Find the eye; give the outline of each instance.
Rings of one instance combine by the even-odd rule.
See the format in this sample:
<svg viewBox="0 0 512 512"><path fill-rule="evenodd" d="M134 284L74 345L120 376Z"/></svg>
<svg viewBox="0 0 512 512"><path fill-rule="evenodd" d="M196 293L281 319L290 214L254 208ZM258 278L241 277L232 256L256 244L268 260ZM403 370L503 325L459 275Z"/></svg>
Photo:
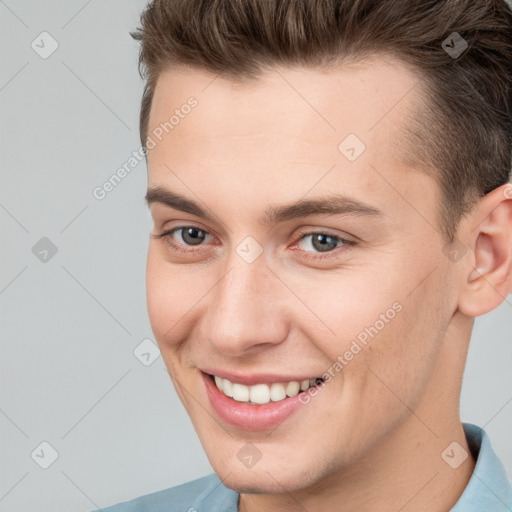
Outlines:
<svg viewBox="0 0 512 512"><path fill-rule="evenodd" d="M208 232L199 228L192 226L181 226L172 229L161 234L153 236L159 239L163 239L171 246L178 249L186 250L179 246L189 246L191 247L201 245L207 238L212 236Z"/></svg>
<svg viewBox="0 0 512 512"><path fill-rule="evenodd" d="M180 237L181 241L187 245L198 245L202 243L206 238L206 231L192 227L183 227L172 231L171 233L181 233Z"/></svg>
<svg viewBox="0 0 512 512"><path fill-rule="evenodd" d="M318 258L327 257L333 256L339 252L335 250L341 247L344 251L350 246L355 245L356 241L349 240L333 234L325 232L309 232L301 235L299 239L296 243L300 250L310 254L308 257Z"/></svg>

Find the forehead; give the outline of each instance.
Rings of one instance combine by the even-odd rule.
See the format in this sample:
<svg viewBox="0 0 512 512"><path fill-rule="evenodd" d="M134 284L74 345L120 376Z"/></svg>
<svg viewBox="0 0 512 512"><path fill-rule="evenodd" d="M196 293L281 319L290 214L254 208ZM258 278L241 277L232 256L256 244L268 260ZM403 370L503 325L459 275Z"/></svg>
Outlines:
<svg viewBox="0 0 512 512"><path fill-rule="evenodd" d="M318 141L334 134L339 137L345 132L364 134L375 136L389 127L404 128L405 116L421 103L421 97L419 93L420 77L402 61L388 55L379 56L374 55L362 61L352 60L330 70L317 68L273 66L255 80L239 82L220 75L214 75L204 70L182 66L161 72L156 84L149 121L149 130L169 120L169 116L193 95L202 106L195 110L192 120L173 130L183 136L191 135L187 131L199 135L197 129L206 132L210 129L225 135L244 135L250 127L252 134L259 133L263 136L295 127L297 132L307 134L309 139ZM306 131L306 122L311 128Z"/></svg>
<svg viewBox="0 0 512 512"><path fill-rule="evenodd" d="M156 145L148 154L150 186L171 186L183 190L183 181L176 177L182 172L197 192L203 194L214 189L219 198L224 194L243 191L246 198L257 196L279 201L300 197L313 187L322 192L335 188L339 191L356 194L362 199L373 199L382 205L390 199L390 191L386 190L387 197L382 196L383 189L395 188L395 194L402 195L399 189L405 185L411 191L424 189L427 177L413 171L404 158L406 146L404 137L408 123L422 101L418 76L403 63L389 56L350 62L328 71L301 67L275 67L267 71L256 81L241 83L197 69L182 67L162 73L157 81L148 126L148 134L155 139ZM184 108L190 101L193 97L197 106ZM161 140L154 136L155 131L160 134ZM168 122L174 113L172 125Z"/></svg>

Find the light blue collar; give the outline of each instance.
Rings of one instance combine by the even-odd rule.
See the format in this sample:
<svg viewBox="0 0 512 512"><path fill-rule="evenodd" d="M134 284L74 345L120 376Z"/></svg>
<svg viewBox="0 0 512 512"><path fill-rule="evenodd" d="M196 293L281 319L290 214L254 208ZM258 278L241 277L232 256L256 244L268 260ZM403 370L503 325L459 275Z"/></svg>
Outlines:
<svg viewBox="0 0 512 512"><path fill-rule="evenodd" d="M512 488L503 465L493 450L489 437L483 429L470 423L463 423L465 434L471 451L476 460L475 468L466 488L457 502L450 512L512 512Z"/></svg>

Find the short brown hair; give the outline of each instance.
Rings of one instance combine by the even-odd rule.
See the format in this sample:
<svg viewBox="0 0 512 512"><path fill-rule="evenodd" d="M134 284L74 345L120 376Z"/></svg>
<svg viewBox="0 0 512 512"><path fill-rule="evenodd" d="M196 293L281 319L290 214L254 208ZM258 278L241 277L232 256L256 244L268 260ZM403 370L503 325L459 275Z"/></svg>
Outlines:
<svg viewBox="0 0 512 512"><path fill-rule="evenodd" d="M146 81L140 112L140 133L142 146L146 148L149 114L157 78L163 69L172 69L172 65L186 65L219 74L234 80L257 79L268 65L279 64L329 68L348 59L387 53L395 56L411 66L421 80L421 89L424 93L425 105L415 113L407 134L410 155L420 168L433 169L442 193L442 203L438 209L438 226L446 242L453 242L460 219L470 211L478 198L510 180L512 145L512 14L504 0L152 0L141 15L141 27L130 33L135 40L140 41L139 72ZM468 48L458 57L449 54L442 43L455 32L467 42Z"/></svg>

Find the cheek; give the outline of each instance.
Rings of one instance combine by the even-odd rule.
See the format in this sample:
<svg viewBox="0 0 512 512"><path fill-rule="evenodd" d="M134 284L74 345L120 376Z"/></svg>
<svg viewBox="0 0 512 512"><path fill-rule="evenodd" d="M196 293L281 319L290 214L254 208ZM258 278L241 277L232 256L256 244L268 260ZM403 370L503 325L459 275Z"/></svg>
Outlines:
<svg viewBox="0 0 512 512"><path fill-rule="evenodd" d="M190 287L190 277L183 269L166 261L157 247L150 247L148 254L146 272L146 289L148 313L152 329L166 367L175 389L180 399L191 413L187 400L187 393L182 390L180 383L184 382L182 372L182 358L187 348L186 340L191 328L194 306L204 293L196 287Z"/></svg>
<svg viewBox="0 0 512 512"><path fill-rule="evenodd" d="M171 288L168 283L162 270L162 265L154 256L155 251L150 249L148 253L148 258L146 270L146 291L148 312L151 325L158 342L160 343L162 336L171 325L168 313L173 309L169 307L173 302L173 298L170 292Z"/></svg>
<svg viewBox="0 0 512 512"><path fill-rule="evenodd" d="M443 306L441 302L434 307L432 303L435 296L428 293L414 298L403 298L403 309L376 337L372 338L365 350L366 358L361 360L361 368L347 368L347 374L354 370L353 378L358 381L358 386L362 390L360 394L366 396L370 409L382 415L399 416L416 407L428 389L429 383L438 362L445 329L445 320L441 312Z"/></svg>
<svg viewBox="0 0 512 512"><path fill-rule="evenodd" d="M442 313L444 306L433 289L423 289L417 294L410 294L410 285L402 278L400 282L396 280L388 286L381 286L377 275L374 280L362 279L358 282L338 281L346 285L342 287L329 282L310 284L308 295L305 287L298 291L303 297L307 297L308 303L329 330L323 327L321 335L303 320L302 325L308 336L327 357L331 364L325 369L333 378L334 385L343 387L348 400L365 397L375 410L398 401L389 388L405 399L416 401L434 369L441 344L446 320ZM320 324L316 319L315 326Z"/></svg>
<svg viewBox="0 0 512 512"><path fill-rule="evenodd" d="M378 275L372 276L370 272L347 268L343 272L321 275L320 273L309 279L303 276L299 279L295 276L286 276L286 281L303 304L299 304L292 296L295 309L294 319L306 334L307 338L311 339L332 362L344 357L352 367L356 365L355 360L365 359L369 346L388 336L400 325L403 306L398 295L389 287L385 287L383 292L376 283L381 282Z"/></svg>
<svg viewBox="0 0 512 512"><path fill-rule="evenodd" d="M160 248L156 244L149 247L146 271L146 290L148 314L153 332L163 353L167 347L171 349L185 341L197 324L200 318L204 313L204 308L209 299L208 293L215 284L215 275L211 276L200 266L177 264L170 263Z"/></svg>
<svg viewBox="0 0 512 512"><path fill-rule="evenodd" d="M180 325L185 317L189 307L187 297L193 293L193 288L188 285L185 271L178 272L174 266L165 261L160 254L157 247L150 247L148 254L146 273L146 290L148 314L153 331L159 344L168 343L169 339L174 338L176 333L176 327L180 328Z"/></svg>

